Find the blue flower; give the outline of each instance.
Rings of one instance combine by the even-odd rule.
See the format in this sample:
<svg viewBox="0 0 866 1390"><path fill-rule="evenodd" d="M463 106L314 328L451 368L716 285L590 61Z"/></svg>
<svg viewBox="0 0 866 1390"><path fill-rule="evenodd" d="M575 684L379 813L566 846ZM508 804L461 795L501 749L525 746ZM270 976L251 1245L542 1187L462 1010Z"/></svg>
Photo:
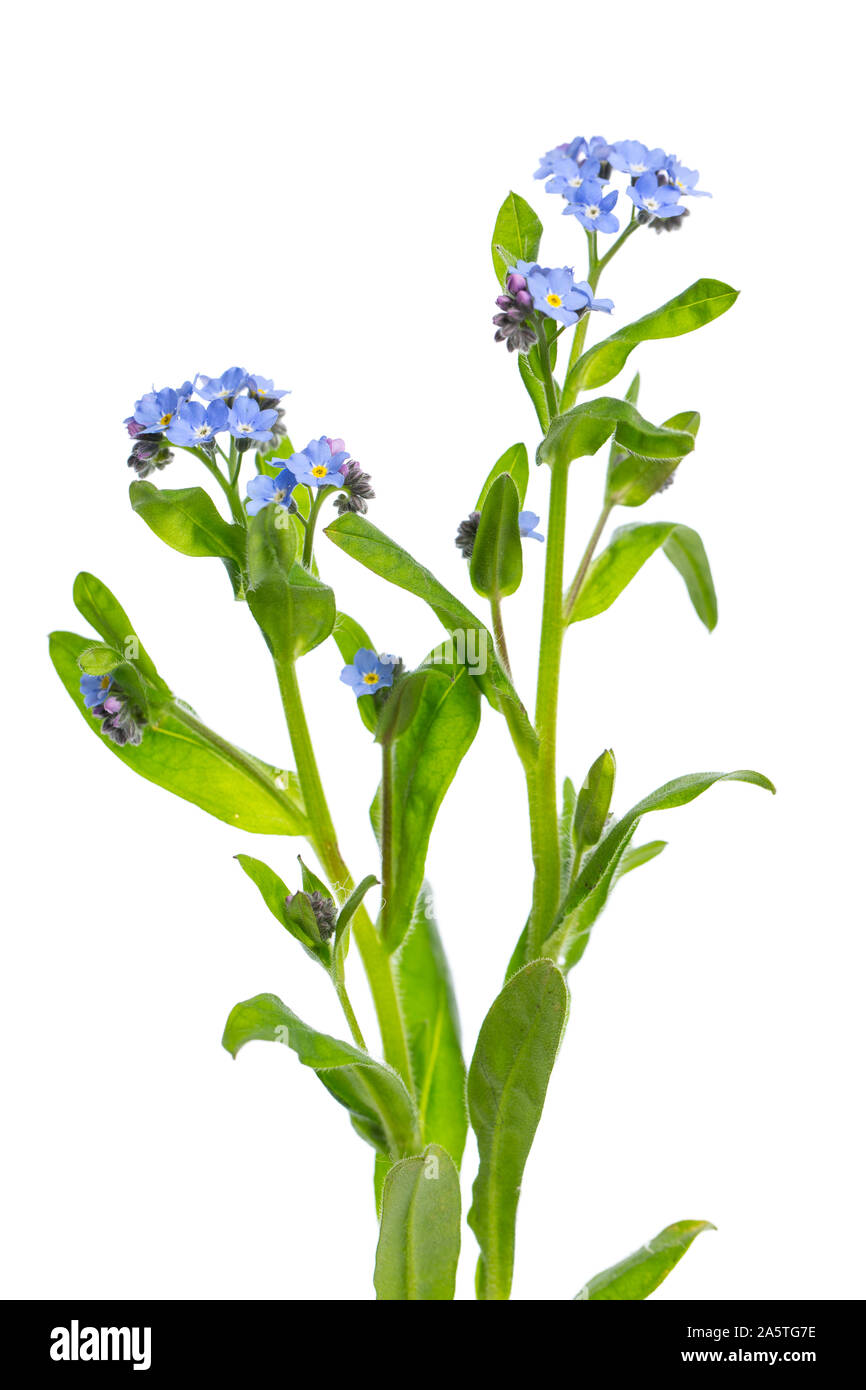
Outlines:
<svg viewBox="0 0 866 1390"><path fill-rule="evenodd" d="M628 140L616 142L611 146L608 161L614 169L627 174L631 177L638 177L647 172L656 172L664 167L667 156L661 148L648 149L647 146L637 141Z"/></svg>
<svg viewBox="0 0 866 1390"><path fill-rule="evenodd" d="M196 378L196 390L207 402L218 398L230 401L246 386L247 374L241 367L232 367L223 372L221 376L212 378L201 375Z"/></svg>
<svg viewBox="0 0 866 1390"><path fill-rule="evenodd" d="M279 506L289 507L291 503L291 495L296 483L295 475L285 466L275 478L265 474L258 475L247 483L247 495L246 507L249 515L254 516L265 507L273 503Z"/></svg>
<svg viewBox="0 0 866 1390"><path fill-rule="evenodd" d="M683 210L679 204L680 191L671 184L659 184L656 173L649 172L642 175L633 186L629 187L626 192L638 209L653 218L667 218L681 214Z"/></svg>
<svg viewBox="0 0 866 1390"><path fill-rule="evenodd" d="M710 192L696 188L700 172L692 170L677 162L674 157L670 156L665 165L665 172L671 184L678 189L680 196L704 196L713 197Z"/></svg>
<svg viewBox="0 0 866 1390"><path fill-rule="evenodd" d="M570 157L573 149L575 158L578 151L575 147L583 144L582 137L578 137L576 141L559 145L550 150L540 158L539 166L534 175L535 180L548 177L552 171L554 162L558 159L564 157Z"/></svg>
<svg viewBox="0 0 866 1390"><path fill-rule="evenodd" d="M586 182L579 188L570 193L564 213L575 215L587 231L617 232L620 223L612 211L618 197L617 189L605 195L602 184L595 179Z"/></svg>
<svg viewBox="0 0 866 1390"><path fill-rule="evenodd" d="M340 678L342 682L350 686L357 696L372 694L378 690L392 685L396 658L385 654L380 658L372 649L360 649L356 653L353 663L343 667Z"/></svg>
<svg viewBox="0 0 866 1390"><path fill-rule="evenodd" d="M600 170L600 161L593 159L587 159L580 163L573 159L564 156L553 161L551 171L553 176L545 186L547 193L558 193L568 197L572 189L577 189L590 180L597 180Z"/></svg>
<svg viewBox="0 0 866 1390"><path fill-rule="evenodd" d="M557 268L543 268L537 265L528 267L527 286L535 310L566 325L575 323L581 310L587 306L584 296L575 290L573 271L567 267Z"/></svg>
<svg viewBox="0 0 866 1390"><path fill-rule="evenodd" d="M271 438L273 425L277 418L277 409L261 410L256 402L246 395L235 399L228 413L228 428L233 436L242 441L268 442Z"/></svg>
<svg viewBox="0 0 866 1390"><path fill-rule="evenodd" d="M101 676L84 674L80 679L80 691L86 707L92 709L101 704L113 686L113 678L109 673Z"/></svg>
<svg viewBox="0 0 866 1390"><path fill-rule="evenodd" d="M213 443L214 436L228 427L229 411L223 399L212 399L206 407L197 401L183 401L167 430L167 437L172 443L186 447L202 446Z"/></svg>
<svg viewBox="0 0 866 1390"><path fill-rule="evenodd" d="M246 385L251 397L258 400L267 400L274 402L281 399L289 393L288 391L275 389L273 379L269 379L262 376L251 374L246 378Z"/></svg>
<svg viewBox="0 0 866 1390"><path fill-rule="evenodd" d="M336 439L332 441L325 435L316 440L311 440L304 450L291 456L287 461L287 466L293 473L298 483L305 484L312 487L341 486L344 480L344 471L341 466L350 458L350 454L343 449L337 448L344 441Z"/></svg>
<svg viewBox="0 0 866 1390"><path fill-rule="evenodd" d="M185 398L183 386L180 391L169 388L145 394L140 400L136 401L132 418L148 432L154 432L166 429L173 419L179 406Z"/></svg>
<svg viewBox="0 0 866 1390"><path fill-rule="evenodd" d="M544 541L544 536L535 529L540 521L540 516L531 511L521 511L517 517L521 538L532 538L540 541Z"/></svg>

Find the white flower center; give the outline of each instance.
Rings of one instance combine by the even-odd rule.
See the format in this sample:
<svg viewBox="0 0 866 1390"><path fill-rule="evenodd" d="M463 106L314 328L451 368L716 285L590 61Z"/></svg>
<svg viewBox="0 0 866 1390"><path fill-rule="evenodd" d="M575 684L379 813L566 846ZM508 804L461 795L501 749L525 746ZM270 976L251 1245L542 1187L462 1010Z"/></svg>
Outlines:
<svg viewBox="0 0 866 1390"><path fill-rule="evenodd" d="M651 197L647 198L645 203L647 210L651 211L655 211L659 206L659 202L655 199Z"/></svg>
<svg viewBox="0 0 866 1390"><path fill-rule="evenodd" d="M587 209L587 215L592 219L597 218L600 214L600 209L598 205L590 205Z"/></svg>
<svg viewBox="0 0 866 1390"><path fill-rule="evenodd" d="M632 164L632 170L633 174L638 175L648 171L647 165L640 163Z"/></svg>

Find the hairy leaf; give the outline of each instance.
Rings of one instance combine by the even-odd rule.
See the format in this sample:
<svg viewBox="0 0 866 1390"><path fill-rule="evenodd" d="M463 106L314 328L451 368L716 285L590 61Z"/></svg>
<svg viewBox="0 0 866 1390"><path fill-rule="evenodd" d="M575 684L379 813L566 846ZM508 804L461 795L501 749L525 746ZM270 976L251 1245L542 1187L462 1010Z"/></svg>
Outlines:
<svg viewBox="0 0 866 1390"><path fill-rule="evenodd" d="M456 1168L447 1152L435 1144L429 1144L422 1154L406 1158L392 1167L385 1178L382 1196L381 1219L374 1278L377 1299L381 1301L441 1301L453 1299L461 1235L461 1209L459 1180Z"/></svg>
<svg viewBox="0 0 866 1390"><path fill-rule="evenodd" d="M691 528L670 522L656 522L646 524L636 523L620 527L613 533L609 545L595 558L590 566L570 618L571 622L585 620L606 611L654 553L660 548L683 577L694 608L701 620L710 631L716 626L718 614L716 596L708 560L699 534Z"/></svg>
<svg viewBox="0 0 866 1390"><path fill-rule="evenodd" d="M592 1278L575 1297L581 1301L625 1300L632 1301L645 1300L660 1285L686 1252L697 1236L702 1232L717 1229L711 1223L702 1221L681 1221L666 1228L632 1255Z"/></svg>

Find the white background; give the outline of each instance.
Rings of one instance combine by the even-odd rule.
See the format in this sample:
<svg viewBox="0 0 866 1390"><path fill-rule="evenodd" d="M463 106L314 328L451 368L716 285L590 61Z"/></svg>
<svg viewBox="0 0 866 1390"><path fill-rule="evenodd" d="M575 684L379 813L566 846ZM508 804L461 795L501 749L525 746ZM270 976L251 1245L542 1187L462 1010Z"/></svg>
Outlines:
<svg viewBox="0 0 866 1390"><path fill-rule="evenodd" d="M673 775L704 768L759 767L778 782L778 797L732 783L643 826L670 849L619 887L573 983L572 1021L524 1180L514 1297L567 1300L592 1275L677 1218L714 1221L656 1298L862 1297L861 1245L862 775L861 463L862 149L854 7L762 4L452 4L141 6L35 4L6 19L5 339L6 597L4 1052L6 1294L17 1296L371 1298L372 1158L315 1078L282 1049L253 1046L234 1065L219 1044L224 1018L235 1001L271 989L324 1030L344 1031L324 977L279 930L231 856L256 852L291 877L295 844L244 836L133 776L97 745L50 671L44 638L51 626L81 628L69 594L76 570L91 568L115 589L172 686L222 733L277 763L289 754L265 647L216 561L191 561L163 547L128 509L123 420L142 391L237 363L286 385L292 438L343 434L376 483L373 519L473 601L452 536L494 458L517 438L537 444L535 419L505 349L493 345L490 235L497 206L511 186L535 203L547 223L543 261L582 265L583 233L531 177L541 151L578 133L637 138L675 150L711 190L679 235L637 235L602 282L621 326L707 274L742 289L736 309L696 335L639 349L643 411L654 421L695 406L704 414L698 451L641 517L683 520L702 532L720 593L720 627L704 632L673 569L657 556L607 615L570 631L564 672L561 771L579 779L604 745L618 754L617 811ZM531 877L521 778L502 722L489 711L441 816L428 861L470 1048L526 914ZM305 661L301 678L347 857L359 875L375 865L366 812L378 771L329 642ZM436 619L415 600L380 583L322 542L321 569L381 646L416 661L438 638ZM505 613L522 691L531 699L543 548L527 542L525 585ZM599 503L602 459L574 465L568 554L574 564ZM475 1246L467 1230L459 1296L470 1299ZM175 462L165 486L199 482L194 463ZM532 472L528 505L544 513L546 476ZM365 1023L373 1027L356 969L351 977Z"/></svg>

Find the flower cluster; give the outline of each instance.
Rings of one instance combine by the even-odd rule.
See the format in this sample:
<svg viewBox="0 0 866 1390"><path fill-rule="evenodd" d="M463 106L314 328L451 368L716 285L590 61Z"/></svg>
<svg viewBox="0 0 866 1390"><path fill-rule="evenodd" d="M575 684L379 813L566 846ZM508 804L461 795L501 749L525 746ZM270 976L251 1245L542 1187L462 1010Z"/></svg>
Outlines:
<svg viewBox="0 0 866 1390"><path fill-rule="evenodd" d="M115 683L111 674L101 675L82 675L80 682L80 691L85 705L93 717L101 720L101 732L120 747L129 743L136 745L141 743L146 722L142 714L132 703L129 698Z"/></svg>
<svg viewBox="0 0 866 1390"><path fill-rule="evenodd" d="M311 488L334 487L342 490L335 504L339 511L367 512L367 501L375 496L370 478L350 456L342 439L322 436L311 441L304 450L293 454L283 462L280 472L274 477L265 474L259 475L247 484L247 512L253 516L271 503L296 510L291 495L296 486L305 485Z"/></svg>
<svg viewBox="0 0 866 1390"><path fill-rule="evenodd" d="M282 420L284 412L278 403L288 392L275 388L271 379L248 373L240 367L231 367L217 377L197 376L194 382L186 381L178 389L167 387L147 393L135 402L133 413L124 422L134 442L128 463L142 478L171 461L168 443L187 448L215 449L217 434L228 433L242 452L254 445L264 451L275 448L286 432Z"/></svg>
<svg viewBox="0 0 866 1390"><path fill-rule="evenodd" d="M288 909L294 897L306 898L312 910L321 939L326 942L334 932L336 924L336 905L333 899L317 890L310 893L303 892L299 894L289 895L285 898L285 904Z"/></svg>
<svg viewBox="0 0 866 1390"><path fill-rule="evenodd" d="M688 210L679 200L684 197L712 196L697 187L698 171L689 169L659 147L650 148L638 141L628 140L607 144L602 137L595 136L588 141L581 137L548 151L541 160L534 178L546 179L546 192L560 195L567 201L563 213L574 215L587 231L617 232L620 222L613 212L620 190L608 188L614 171L627 175L631 183L624 191L633 204L639 221L653 225L657 231L680 225Z"/></svg>
<svg viewBox="0 0 866 1390"><path fill-rule="evenodd" d="M611 312L614 306L610 299L596 299L587 281L575 281L573 271L570 267L545 268L535 263L520 261L509 270L505 284L505 293L497 298L497 307L502 311L493 317L496 326L495 341L506 341L509 351L528 352L537 339L535 314L553 318L568 327L592 310Z"/></svg>

